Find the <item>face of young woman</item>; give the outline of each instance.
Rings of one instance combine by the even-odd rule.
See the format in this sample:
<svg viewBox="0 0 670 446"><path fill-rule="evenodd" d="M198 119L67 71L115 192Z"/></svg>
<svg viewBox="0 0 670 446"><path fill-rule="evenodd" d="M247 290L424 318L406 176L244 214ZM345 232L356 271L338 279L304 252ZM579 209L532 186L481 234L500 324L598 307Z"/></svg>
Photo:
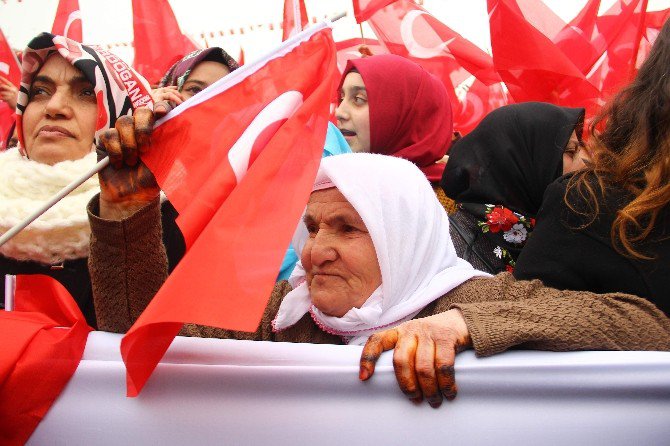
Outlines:
<svg viewBox="0 0 670 446"><path fill-rule="evenodd" d="M353 152L370 152L370 124L367 91L360 74L356 72L349 72L345 78L340 93L340 102L335 114L337 121L337 126L348 143Z"/></svg>
<svg viewBox="0 0 670 446"><path fill-rule="evenodd" d="M204 61L197 64L190 74L182 87L181 93L184 99L187 99L200 92L210 85L230 73L230 70L224 65L218 62L212 61Z"/></svg>
<svg viewBox="0 0 670 446"><path fill-rule="evenodd" d="M51 165L62 161L80 159L92 151L97 119L97 105L96 96L92 85L83 75L81 71L74 67L57 53L48 58L35 77L30 90L30 98L23 115L23 133L28 157L35 161Z"/></svg>
<svg viewBox="0 0 670 446"><path fill-rule="evenodd" d="M301 254L301 261L306 273L306 279L310 292L312 304L327 315L341 317L354 307L360 308L375 290L381 285L382 277L373 242L365 224L359 214L336 187L313 192L310 197L304 219L309 235Z"/></svg>
<svg viewBox="0 0 670 446"><path fill-rule="evenodd" d="M582 169L586 167L585 160L588 160L588 154L585 149L583 143L578 138L575 131L573 131L570 137L570 139L563 152L563 174L565 174Z"/></svg>

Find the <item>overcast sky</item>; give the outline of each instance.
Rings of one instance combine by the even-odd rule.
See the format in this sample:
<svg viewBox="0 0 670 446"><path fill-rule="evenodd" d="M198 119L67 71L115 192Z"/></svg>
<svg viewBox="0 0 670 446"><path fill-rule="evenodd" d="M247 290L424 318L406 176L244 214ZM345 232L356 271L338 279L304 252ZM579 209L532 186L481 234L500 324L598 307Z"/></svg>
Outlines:
<svg viewBox="0 0 670 446"><path fill-rule="evenodd" d="M206 44L201 35L222 30L245 28L245 35L207 37L207 43L224 47L233 57L237 57L240 47L244 48L246 60L250 60L261 55L281 41L281 30L270 31L267 26L272 22L275 26L282 21L283 0L169 0L183 30L201 44ZM83 17L84 41L88 43L109 44L129 44L132 40L132 17L131 0L78 0ZM41 31L51 31L58 0L10 0L0 3L0 28L14 48L23 48L29 40ZM486 0L424 0L424 8L453 29L484 49L490 48L486 4ZM336 41L360 36L359 28L353 18L351 0L305 0L308 15L320 17L331 16L346 10L349 16L336 22L333 32ZM543 0L562 18L569 21L580 10L587 0ZM130 62L132 58L131 47L115 46L111 50ZM670 0L649 0L649 9L662 9L670 7ZM601 11L607 8L616 0L601 0ZM364 31L366 37L375 37L367 27ZM254 32L249 31L250 24L254 26Z"/></svg>

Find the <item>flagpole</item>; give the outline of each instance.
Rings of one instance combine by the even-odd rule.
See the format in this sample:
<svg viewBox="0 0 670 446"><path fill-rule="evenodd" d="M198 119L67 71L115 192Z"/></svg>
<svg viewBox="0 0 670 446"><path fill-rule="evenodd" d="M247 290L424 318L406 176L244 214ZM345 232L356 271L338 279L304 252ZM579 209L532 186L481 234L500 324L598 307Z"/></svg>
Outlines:
<svg viewBox="0 0 670 446"><path fill-rule="evenodd" d="M90 170L66 186L53 196L39 208L23 220L15 225L0 237L0 247L8 241L62 199L94 175L106 167L110 162L108 156L101 160ZM346 16L346 11L329 18L328 21L332 23ZM247 67L243 67L234 72L242 71ZM295 37L286 41L285 43L295 38Z"/></svg>
<svg viewBox="0 0 670 446"><path fill-rule="evenodd" d="M0 247L8 241L62 199L94 175L106 167L109 163L109 158L106 157L101 160L91 169L70 183L53 196L46 202L23 220L15 225L0 237Z"/></svg>

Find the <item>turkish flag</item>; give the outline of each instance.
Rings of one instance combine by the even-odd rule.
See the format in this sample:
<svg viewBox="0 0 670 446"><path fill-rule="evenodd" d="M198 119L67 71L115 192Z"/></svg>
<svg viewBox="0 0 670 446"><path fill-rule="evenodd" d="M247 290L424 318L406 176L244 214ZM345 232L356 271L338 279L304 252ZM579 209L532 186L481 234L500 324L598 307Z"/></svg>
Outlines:
<svg viewBox="0 0 670 446"><path fill-rule="evenodd" d="M290 37L300 32L309 24L309 20L304 2L304 0L284 0L282 41L286 40Z"/></svg>
<svg viewBox="0 0 670 446"><path fill-rule="evenodd" d="M601 0L589 0L584 7L571 22L564 27L556 36L551 39L555 44L572 62L584 75L588 74L595 63L605 50L606 42L599 32L596 23Z"/></svg>
<svg viewBox="0 0 670 446"><path fill-rule="evenodd" d="M591 68L588 75L589 81L601 91L602 97L606 100L615 94L635 77L637 70L643 59L639 54L641 47L642 41L646 33L646 16L647 0L619 0L604 14L597 18L597 27L603 42L603 53Z"/></svg>
<svg viewBox="0 0 670 446"><path fill-rule="evenodd" d="M240 68L182 104L157 125L152 136L153 148L143 159L155 175L159 184L179 213L178 223L187 243L187 253L144 312L123 338L121 349L127 369L128 396L136 396L185 322L238 330L255 331L274 284L278 269L308 198L323 149L328 121L330 97L339 80L331 31L325 24L318 24L287 40L269 56Z"/></svg>
<svg viewBox="0 0 670 446"><path fill-rule="evenodd" d="M380 9L396 1L397 0L353 0L353 5L354 15L357 23L361 23L367 20L376 12Z"/></svg>
<svg viewBox="0 0 670 446"><path fill-rule="evenodd" d="M88 334L91 330L73 298L64 287L53 278L41 274L16 277L15 311L0 311L0 337L4 345L0 352L0 437L2 445L21 445L25 443L76 370L84 351Z"/></svg>
<svg viewBox="0 0 670 446"><path fill-rule="evenodd" d="M515 102L536 101L548 102L558 105L578 107L597 101L600 96L599 90L591 84L570 59L546 36L527 21L518 11L515 0L488 0L491 41L495 66ZM510 40L509 32L510 28L514 30L515 38Z"/></svg>
<svg viewBox="0 0 670 446"><path fill-rule="evenodd" d="M61 35L81 43L83 39L82 24L82 18L78 2L78 0L60 0L58 6L51 33L57 35Z"/></svg>
<svg viewBox="0 0 670 446"><path fill-rule="evenodd" d="M492 58L478 47L442 23L431 15L426 10L409 0L399 0L375 13L368 21L380 42L391 53L405 57L420 65L443 81L449 91L472 75L488 85L501 80L495 71Z"/></svg>
<svg viewBox="0 0 670 446"><path fill-rule="evenodd" d="M340 73L342 73L346 67L347 61L351 59L357 59L364 57L358 49L365 45L372 55L389 54L388 50L375 39L353 38L341 41L335 43L337 52L337 63Z"/></svg>
<svg viewBox="0 0 670 446"><path fill-rule="evenodd" d="M182 33L168 1L164 0L132 0L134 40L135 53L133 67L153 85L157 85L168 69L176 62L197 48L193 41Z"/></svg>
<svg viewBox="0 0 670 446"><path fill-rule="evenodd" d="M1 30L0 31L0 75L8 80L18 88L20 84L21 74L20 64ZM8 106L4 101L0 101L0 150L5 150L4 146L15 121L15 110Z"/></svg>
<svg viewBox="0 0 670 446"><path fill-rule="evenodd" d="M502 83L496 83L491 85L487 85L472 76L471 78L461 84L456 90L457 101L452 109L454 125L454 131L458 131L461 135L465 135L472 131L486 115L495 109L513 102Z"/></svg>

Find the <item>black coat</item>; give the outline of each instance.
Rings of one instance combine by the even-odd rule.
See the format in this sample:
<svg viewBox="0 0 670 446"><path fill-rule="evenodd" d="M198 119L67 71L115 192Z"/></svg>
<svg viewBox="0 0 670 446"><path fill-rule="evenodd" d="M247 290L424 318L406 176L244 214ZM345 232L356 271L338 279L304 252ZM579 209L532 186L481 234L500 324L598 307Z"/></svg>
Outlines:
<svg viewBox="0 0 670 446"><path fill-rule="evenodd" d="M616 212L631 199L625 192L610 187L600 202L600 213L592 224L583 229L578 229L590 220L571 211L565 203L564 198L570 175L561 178L548 187L543 203L538 215L536 227L518 259L514 275L516 279L540 279L548 286L560 289L591 291L596 293L623 292L646 298L670 316L670 207L666 206L660 216L650 237L639 248L644 254L654 257L654 261L635 260L618 253L613 247L610 232ZM580 211L587 210L586 203L573 192L567 198Z"/></svg>
<svg viewBox="0 0 670 446"><path fill-rule="evenodd" d="M0 306L4 307L4 275L9 274L15 275L24 274L42 274L52 277L60 282L72 295L86 319L88 324L93 328L97 328L90 277L87 263L89 258L82 258L63 262L62 268L31 261L21 261L5 257L0 255L0 276L3 280L3 284L0 288ZM170 272L174 269L179 261L183 257L185 250L184 239L176 223L177 212L169 202L165 201L161 206L163 230L163 241L167 250Z"/></svg>

